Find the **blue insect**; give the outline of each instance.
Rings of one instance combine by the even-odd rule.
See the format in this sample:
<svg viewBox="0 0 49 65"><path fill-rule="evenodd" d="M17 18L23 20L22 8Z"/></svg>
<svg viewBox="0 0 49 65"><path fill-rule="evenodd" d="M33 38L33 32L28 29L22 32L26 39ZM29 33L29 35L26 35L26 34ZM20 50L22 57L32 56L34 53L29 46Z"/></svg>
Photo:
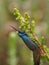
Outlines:
<svg viewBox="0 0 49 65"><path fill-rule="evenodd" d="M40 63L40 49L38 45L32 40L31 40L27 34L23 31L21 30L17 30L15 27L11 26L15 31L18 31L18 35L24 42L27 47L32 51L33 51L34 64L35 65L39 65Z"/></svg>

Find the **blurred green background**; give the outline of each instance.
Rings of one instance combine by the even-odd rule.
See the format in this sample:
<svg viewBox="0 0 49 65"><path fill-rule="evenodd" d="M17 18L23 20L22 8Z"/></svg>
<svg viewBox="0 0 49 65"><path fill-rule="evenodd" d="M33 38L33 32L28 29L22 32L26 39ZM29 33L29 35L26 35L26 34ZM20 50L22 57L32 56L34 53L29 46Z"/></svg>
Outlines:
<svg viewBox="0 0 49 65"><path fill-rule="evenodd" d="M8 39L9 37L9 32L13 31L9 25L12 25L16 27L17 29L19 27L19 23L17 23L13 15L12 16L13 9L14 7L18 8L20 12L22 15L26 12L28 12L29 16L30 14L31 20L33 20L31 19L35 20L36 24L35 31L38 35L41 35L45 37L45 43L49 48L49 0L0 0L0 65L33 65L33 54L25 45L21 39L17 36L16 44L12 44L12 43L10 44L14 46L10 46ZM46 60L42 59L44 60L41 60L41 65L49 65ZM8 61L9 60L11 61Z"/></svg>

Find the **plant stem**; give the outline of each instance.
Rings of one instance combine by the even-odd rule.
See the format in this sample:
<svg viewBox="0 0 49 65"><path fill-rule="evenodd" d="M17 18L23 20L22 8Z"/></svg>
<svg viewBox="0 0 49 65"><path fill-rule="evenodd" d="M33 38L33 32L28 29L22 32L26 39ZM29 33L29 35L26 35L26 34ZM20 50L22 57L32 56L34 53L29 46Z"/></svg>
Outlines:
<svg viewBox="0 0 49 65"><path fill-rule="evenodd" d="M9 42L8 53L8 57L9 55L8 60L8 64L11 65L16 65L17 64L16 60L17 62L16 55L16 41L17 37L15 32L11 32L9 35Z"/></svg>

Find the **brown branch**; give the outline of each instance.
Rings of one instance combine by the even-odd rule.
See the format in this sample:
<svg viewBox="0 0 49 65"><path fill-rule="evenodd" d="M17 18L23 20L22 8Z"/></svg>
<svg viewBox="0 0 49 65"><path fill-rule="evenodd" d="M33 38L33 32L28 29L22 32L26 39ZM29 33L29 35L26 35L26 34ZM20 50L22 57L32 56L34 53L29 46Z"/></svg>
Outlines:
<svg viewBox="0 0 49 65"><path fill-rule="evenodd" d="M38 39L35 33L32 34L35 39L37 39L38 44L40 49L40 53L43 54L45 54L49 59L49 55L48 55L46 50L43 49L41 43Z"/></svg>
<svg viewBox="0 0 49 65"><path fill-rule="evenodd" d="M32 34L35 39L37 39L37 42L39 46L40 50L42 54L45 54L46 52L42 47L41 43L38 39L36 35L37 34L32 33L34 34Z"/></svg>

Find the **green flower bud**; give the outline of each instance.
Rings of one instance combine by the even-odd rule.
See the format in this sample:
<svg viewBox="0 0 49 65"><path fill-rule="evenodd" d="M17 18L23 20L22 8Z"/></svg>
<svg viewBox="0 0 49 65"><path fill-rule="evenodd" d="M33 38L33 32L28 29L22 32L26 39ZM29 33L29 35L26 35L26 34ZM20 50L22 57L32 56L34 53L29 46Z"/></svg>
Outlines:
<svg viewBox="0 0 49 65"><path fill-rule="evenodd" d="M30 17L26 11L24 15L26 22Z"/></svg>
<svg viewBox="0 0 49 65"><path fill-rule="evenodd" d="M43 36L42 35L41 42L43 46L45 42L45 41Z"/></svg>

